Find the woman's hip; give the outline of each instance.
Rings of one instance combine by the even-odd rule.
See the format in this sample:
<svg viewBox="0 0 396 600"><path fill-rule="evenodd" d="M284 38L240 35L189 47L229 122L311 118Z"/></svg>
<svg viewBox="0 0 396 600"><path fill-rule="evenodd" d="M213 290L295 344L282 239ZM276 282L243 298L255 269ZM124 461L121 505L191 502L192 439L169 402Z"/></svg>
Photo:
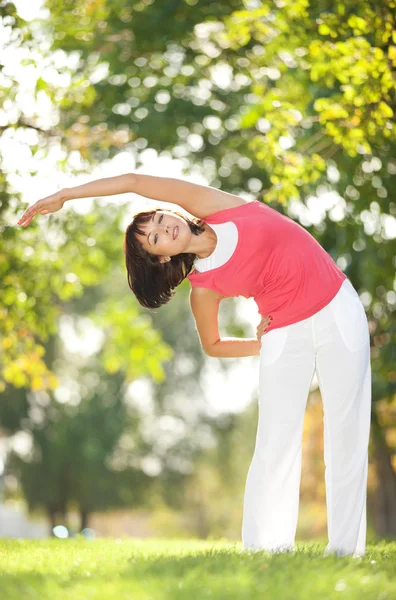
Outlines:
<svg viewBox="0 0 396 600"><path fill-rule="evenodd" d="M367 319L365 311L358 294L349 280L345 279L337 293L328 304L315 314L308 318L293 324L271 330L261 337L260 362L262 366L273 366L282 360L291 362L295 359L305 357L309 361L323 346L327 346L336 352L342 349L348 354L366 350L370 343L370 339Z"/></svg>

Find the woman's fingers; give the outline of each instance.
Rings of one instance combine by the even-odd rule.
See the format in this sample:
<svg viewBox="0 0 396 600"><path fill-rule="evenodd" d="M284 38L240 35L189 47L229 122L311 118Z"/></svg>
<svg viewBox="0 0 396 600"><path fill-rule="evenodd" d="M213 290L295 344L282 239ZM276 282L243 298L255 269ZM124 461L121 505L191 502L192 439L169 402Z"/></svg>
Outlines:
<svg viewBox="0 0 396 600"><path fill-rule="evenodd" d="M19 220L18 223L20 225L28 225L31 221L32 219L39 210L41 205L40 202L42 201L38 201L33 205L26 211L25 212Z"/></svg>
<svg viewBox="0 0 396 600"><path fill-rule="evenodd" d="M272 316L267 316L269 317L263 317L259 324L257 328L257 337L258 341L260 341L262 336L266 331L269 325L272 321Z"/></svg>

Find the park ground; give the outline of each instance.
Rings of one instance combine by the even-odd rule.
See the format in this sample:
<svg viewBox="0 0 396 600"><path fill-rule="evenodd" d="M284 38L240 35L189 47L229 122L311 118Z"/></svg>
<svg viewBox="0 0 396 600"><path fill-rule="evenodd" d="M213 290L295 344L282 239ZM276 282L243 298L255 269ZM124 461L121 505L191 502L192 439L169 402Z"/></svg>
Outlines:
<svg viewBox="0 0 396 600"><path fill-rule="evenodd" d="M116 600L174 600L178 599L201 600L206 598L230 600L252 600L259 598L282 600L317 599L323 600L335 598L389 600L396 600L396 542L381 542L367 546L366 555L362 558L323 556L325 544L297 542L294 553L269 554L262 552L240 554L241 544L222 541L174 540L126 538L99 538L88 540L78 536L67 540L52 539L40 540L0 539L0 588L2 600L31 599Z"/></svg>

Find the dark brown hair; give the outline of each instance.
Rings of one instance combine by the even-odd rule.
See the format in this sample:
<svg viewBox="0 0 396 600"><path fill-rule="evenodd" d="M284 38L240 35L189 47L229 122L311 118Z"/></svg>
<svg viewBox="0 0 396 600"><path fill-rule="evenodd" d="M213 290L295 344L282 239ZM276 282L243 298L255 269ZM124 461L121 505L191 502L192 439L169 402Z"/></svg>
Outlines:
<svg viewBox="0 0 396 600"><path fill-rule="evenodd" d="M149 253L145 250L135 234L144 235L144 231L139 226L149 221L154 214L165 209L158 208L156 209L137 213L126 229L124 241L124 249L129 286L142 306L148 308L158 308L168 302L174 295L173 291L186 277L192 269L196 254L192 253L181 253L171 257L170 261L161 263L158 256ZM186 221L194 235L199 235L204 232L204 222L195 216L192 220L187 216L177 211L170 211L181 217Z"/></svg>

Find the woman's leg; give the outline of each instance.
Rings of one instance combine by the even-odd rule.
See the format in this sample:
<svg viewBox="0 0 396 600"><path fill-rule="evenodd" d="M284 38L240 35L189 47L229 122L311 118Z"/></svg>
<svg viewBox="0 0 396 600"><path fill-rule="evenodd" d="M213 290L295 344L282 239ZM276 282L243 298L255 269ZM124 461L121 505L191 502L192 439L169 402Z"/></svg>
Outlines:
<svg viewBox="0 0 396 600"><path fill-rule="evenodd" d="M365 555L366 531L366 505L369 437L371 410L371 386L370 341L367 320L363 306L358 295L349 280L345 280L337 295L321 314L319 319L316 314L313 321L315 345L317 349L316 360L316 370L323 402L324 418L324 455L329 544L324 553L334 552L338 555L356 554Z"/></svg>
<svg viewBox="0 0 396 600"><path fill-rule="evenodd" d="M307 399L315 367L314 348L312 342L312 333L311 318L282 328L275 329L263 336L260 357L259 388L259 415L255 449L247 477L244 500L242 531L243 549L254 549L272 551L293 550L298 517L303 425Z"/></svg>

